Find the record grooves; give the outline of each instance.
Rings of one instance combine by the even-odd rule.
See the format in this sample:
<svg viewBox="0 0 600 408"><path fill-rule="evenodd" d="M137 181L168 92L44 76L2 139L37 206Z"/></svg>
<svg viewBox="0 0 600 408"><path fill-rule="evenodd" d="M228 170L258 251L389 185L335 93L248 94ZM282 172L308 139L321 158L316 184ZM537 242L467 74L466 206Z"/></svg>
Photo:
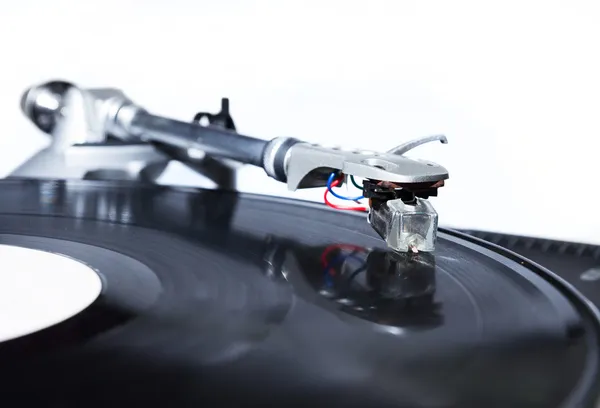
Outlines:
<svg viewBox="0 0 600 408"><path fill-rule="evenodd" d="M6 395L18 395L22 402L50 406L188 406L211 405L255 406L261 404L356 406L520 406L543 407L595 402L598 391L592 381L598 374L598 312L572 287L551 272L504 249L457 232L441 230L436 255L403 256L389 252L360 216L324 210L322 206L225 192L143 186L121 183L8 180L0 182L0 243L40 249L73 257L97 269L104 283L102 296L83 313L44 332L0 344L3 361L0 376Z"/></svg>

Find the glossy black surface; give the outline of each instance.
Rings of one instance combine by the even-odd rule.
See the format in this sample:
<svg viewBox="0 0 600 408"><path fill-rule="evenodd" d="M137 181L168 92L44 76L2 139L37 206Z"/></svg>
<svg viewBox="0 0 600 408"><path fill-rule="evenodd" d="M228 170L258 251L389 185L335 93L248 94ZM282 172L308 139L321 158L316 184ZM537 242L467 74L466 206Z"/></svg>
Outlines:
<svg viewBox="0 0 600 408"><path fill-rule="evenodd" d="M581 243L559 241L530 237L518 236L480 231L467 231L470 234L514 251L560 275L566 281L578 289L584 296L595 304L600 306L600 246Z"/></svg>
<svg viewBox="0 0 600 408"><path fill-rule="evenodd" d="M104 291L99 300L79 316L40 333L0 345L2 391L5 396L20 394L21 402L51 406L203 406L277 404L296 406L512 406L557 406L584 398L588 388L582 388L597 369L597 333L585 310L537 271L453 234L441 232L435 257L424 254L417 257L389 253L362 216L325 210L322 206L213 191L181 190L90 182L45 182L8 180L0 182L0 243L43 249L72 256L93 265L103 277Z"/></svg>

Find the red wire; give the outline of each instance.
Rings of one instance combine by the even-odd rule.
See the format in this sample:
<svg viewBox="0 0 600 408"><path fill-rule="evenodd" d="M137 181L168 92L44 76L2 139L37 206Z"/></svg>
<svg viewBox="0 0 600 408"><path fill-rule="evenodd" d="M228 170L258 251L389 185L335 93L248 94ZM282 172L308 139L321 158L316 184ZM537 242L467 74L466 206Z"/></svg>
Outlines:
<svg viewBox="0 0 600 408"><path fill-rule="evenodd" d="M348 206L338 205L330 202L328 198L329 192L327 188L324 193L324 201L326 205L335 209L341 210L364 211L368 211L368 207L364 206ZM335 179L331 184L331 188L335 187L339 185L341 181L340 179Z"/></svg>
<svg viewBox="0 0 600 408"><path fill-rule="evenodd" d="M323 267L327 267L328 262L327 258L331 251L335 250L336 249L345 249L364 252L367 250L365 248L360 246L349 244L334 244L325 248L325 249L321 255L320 259L323 266Z"/></svg>

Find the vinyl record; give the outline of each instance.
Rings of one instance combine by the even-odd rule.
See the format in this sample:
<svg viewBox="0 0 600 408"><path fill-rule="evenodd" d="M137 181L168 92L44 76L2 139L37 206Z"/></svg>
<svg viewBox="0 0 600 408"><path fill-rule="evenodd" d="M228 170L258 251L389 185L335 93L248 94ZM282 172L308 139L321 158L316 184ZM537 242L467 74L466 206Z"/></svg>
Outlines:
<svg viewBox="0 0 600 408"><path fill-rule="evenodd" d="M501 246L517 253L549 269L558 274L566 281L577 288L579 292L596 305L600 305L600 246L588 244L512 235L480 231L464 231L469 234Z"/></svg>
<svg viewBox="0 0 600 408"><path fill-rule="evenodd" d="M0 181L0 243L61 254L91 266L102 280L100 297L81 313L48 329L0 343L2 397L42 406L250 406L284 404L289 406L544 407L594 403L598 394L594 382L599 370L597 310L559 277L513 253L456 232L440 230L436 254L397 254L389 251L368 225L363 214L341 213L316 204L226 192L98 182L9 180Z"/></svg>

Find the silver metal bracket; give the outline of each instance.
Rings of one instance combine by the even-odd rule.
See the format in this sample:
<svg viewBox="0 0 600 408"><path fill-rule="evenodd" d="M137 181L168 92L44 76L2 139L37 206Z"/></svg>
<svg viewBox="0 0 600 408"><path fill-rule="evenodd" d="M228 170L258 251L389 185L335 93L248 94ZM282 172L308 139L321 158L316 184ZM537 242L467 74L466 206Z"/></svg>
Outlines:
<svg viewBox="0 0 600 408"><path fill-rule="evenodd" d="M77 145L58 150L50 147L39 152L10 174L10 177L40 178L55 179L94 179L127 180L154 182L162 174L169 162L169 158L149 145Z"/></svg>
<svg viewBox="0 0 600 408"><path fill-rule="evenodd" d="M31 88L25 93L21 103L23 112L43 131L50 134L51 140L49 147L39 152L11 173L10 177L69 179L94 179L127 180L154 182L159 178L172 160L179 160L186 166L214 181L219 187L230 188L235 186L234 166L207 156L196 157L184 149L161 150L148 143L141 143L136 135L130 134L127 129L128 122L141 108L134 104L121 90L112 88L80 89L67 82L55 81Z"/></svg>
<svg viewBox="0 0 600 408"><path fill-rule="evenodd" d="M10 174L11 177L68 179L97 179L155 181L168 165L170 158L149 144L123 142L123 137L116 143L109 143L108 135L120 131L116 126L109 127L117 113L129 101L122 92L116 89L102 89L82 90L63 82L62 95L56 95L51 86L32 88L23 100L23 110L30 116L36 114L34 110L44 106L45 123L52 123L46 130L50 132L51 140L49 147L39 152Z"/></svg>
<svg viewBox="0 0 600 408"><path fill-rule="evenodd" d="M287 161L287 184L290 191L300 188L325 186L328 175L333 171L340 171L346 174L368 179L383 180L397 183L408 184L435 182L446 179L450 176L445 168L435 163L423 160L419 160L402 156L407 151L419 145L432 141L438 141L447 142L445 136L432 136L408 142L395 148L391 152L379 153L373 151L355 150L346 150L338 148L328 148L314 144L298 143L291 147Z"/></svg>

